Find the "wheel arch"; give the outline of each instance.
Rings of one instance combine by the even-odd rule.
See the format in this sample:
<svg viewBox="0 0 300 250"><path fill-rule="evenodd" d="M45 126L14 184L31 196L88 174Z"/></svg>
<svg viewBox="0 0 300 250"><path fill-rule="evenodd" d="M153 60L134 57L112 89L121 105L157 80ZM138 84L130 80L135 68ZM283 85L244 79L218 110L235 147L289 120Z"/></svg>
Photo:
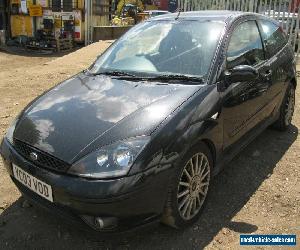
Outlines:
<svg viewBox="0 0 300 250"><path fill-rule="evenodd" d="M201 142L205 144L208 148L211 154L213 162L213 167L212 165L213 169L215 167L216 157L216 149L214 144L211 140L204 138L206 139L202 139L198 142L202 143Z"/></svg>

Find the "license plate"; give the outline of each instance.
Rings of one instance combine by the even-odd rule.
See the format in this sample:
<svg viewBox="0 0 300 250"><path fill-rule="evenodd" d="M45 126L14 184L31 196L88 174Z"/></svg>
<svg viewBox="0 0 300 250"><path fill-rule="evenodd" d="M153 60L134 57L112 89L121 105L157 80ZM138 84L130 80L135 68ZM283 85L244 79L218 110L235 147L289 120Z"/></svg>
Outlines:
<svg viewBox="0 0 300 250"><path fill-rule="evenodd" d="M17 166L13 164L13 173L15 178L24 185L40 196L52 202L53 202L52 191L52 190L51 186L33 176L28 173L22 169Z"/></svg>

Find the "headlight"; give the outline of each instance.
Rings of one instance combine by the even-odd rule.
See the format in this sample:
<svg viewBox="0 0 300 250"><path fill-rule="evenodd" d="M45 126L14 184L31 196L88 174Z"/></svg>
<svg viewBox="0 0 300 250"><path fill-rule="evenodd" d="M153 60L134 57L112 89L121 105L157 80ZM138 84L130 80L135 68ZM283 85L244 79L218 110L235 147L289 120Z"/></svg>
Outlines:
<svg viewBox="0 0 300 250"><path fill-rule="evenodd" d="M88 155L70 167L68 173L84 177L95 178L109 178L122 176L126 175L129 171L134 161L138 155L142 150L149 140L149 137L139 137L137 138L129 139L125 141L120 141L104 147Z"/></svg>
<svg viewBox="0 0 300 250"><path fill-rule="evenodd" d="M13 144L13 136L17 122L18 122L18 117L16 117L13 121L8 129L6 134L5 136L8 141L12 144Z"/></svg>

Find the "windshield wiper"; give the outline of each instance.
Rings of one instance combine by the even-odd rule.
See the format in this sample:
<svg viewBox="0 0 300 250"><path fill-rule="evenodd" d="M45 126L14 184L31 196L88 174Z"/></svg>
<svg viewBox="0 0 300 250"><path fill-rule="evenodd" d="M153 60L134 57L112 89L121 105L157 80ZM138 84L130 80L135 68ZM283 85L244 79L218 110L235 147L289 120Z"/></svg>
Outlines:
<svg viewBox="0 0 300 250"><path fill-rule="evenodd" d="M115 76L122 79L127 80L148 81L160 81L169 83L170 82L175 81L179 82L181 81L199 83L203 83L203 77L199 76L200 77L186 75L182 74L166 74L154 76L138 76L127 72L121 71L105 71L101 72L92 74L95 75L102 75Z"/></svg>
<svg viewBox="0 0 300 250"><path fill-rule="evenodd" d="M200 75L199 77L186 75L172 74L168 74L164 75L158 75L160 76L145 78L148 80L167 81L165 82L176 81L187 81L192 82L203 83L203 79Z"/></svg>
<svg viewBox="0 0 300 250"><path fill-rule="evenodd" d="M124 76L131 77L136 77L135 75L127 72L121 71L104 71L102 72L92 74L95 75L101 75L116 76L122 76L120 77Z"/></svg>

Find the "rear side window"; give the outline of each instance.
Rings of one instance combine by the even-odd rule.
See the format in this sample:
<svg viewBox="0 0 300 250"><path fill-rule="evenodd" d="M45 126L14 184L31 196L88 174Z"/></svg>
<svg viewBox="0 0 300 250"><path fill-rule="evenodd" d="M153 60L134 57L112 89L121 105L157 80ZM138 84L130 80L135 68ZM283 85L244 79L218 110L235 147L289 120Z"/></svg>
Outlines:
<svg viewBox="0 0 300 250"><path fill-rule="evenodd" d="M236 66L241 65L248 65L252 66L257 64L264 60L264 53L261 39L258 27L255 21L246 21L237 26L233 32L229 44L227 54L227 69L231 69Z"/></svg>
<svg viewBox="0 0 300 250"><path fill-rule="evenodd" d="M260 22L262 29L262 35L264 42L265 47L268 55L270 57L274 56L277 52L285 46L287 42L287 40L286 36L281 28L281 27L270 21L265 20L261 20L258 22Z"/></svg>

